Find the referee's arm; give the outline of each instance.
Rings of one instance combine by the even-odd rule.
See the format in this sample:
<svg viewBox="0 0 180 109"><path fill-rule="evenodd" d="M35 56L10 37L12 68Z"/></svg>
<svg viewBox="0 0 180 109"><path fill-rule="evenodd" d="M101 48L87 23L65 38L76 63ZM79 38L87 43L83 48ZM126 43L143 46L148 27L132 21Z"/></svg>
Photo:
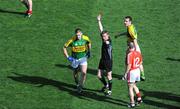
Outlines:
<svg viewBox="0 0 180 109"><path fill-rule="evenodd" d="M103 30L103 26L101 20L101 15L100 13L97 17L99 28L101 34Z"/></svg>

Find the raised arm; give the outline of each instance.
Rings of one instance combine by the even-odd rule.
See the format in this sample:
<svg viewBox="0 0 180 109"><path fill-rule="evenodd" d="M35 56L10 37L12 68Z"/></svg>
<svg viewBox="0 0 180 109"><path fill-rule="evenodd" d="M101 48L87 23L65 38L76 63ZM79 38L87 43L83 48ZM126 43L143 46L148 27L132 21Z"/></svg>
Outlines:
<svg viewBox="0 0 180 109"><path fill-rule="evenodd" d="M101 34L103 30L103 26L101 20L101 15L100 13L97 17L99 28Z"/></svg>

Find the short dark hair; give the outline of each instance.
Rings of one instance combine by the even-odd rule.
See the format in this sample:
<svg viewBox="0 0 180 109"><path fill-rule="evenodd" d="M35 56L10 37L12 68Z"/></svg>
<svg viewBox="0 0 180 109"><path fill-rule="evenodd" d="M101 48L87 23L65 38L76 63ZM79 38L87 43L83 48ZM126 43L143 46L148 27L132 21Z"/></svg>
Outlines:
<svg viewBox="0 0 180 109"><path fill-rule="evenodd" d="M80 28L76 28L75 30L75 34L79 32L83 32L82 31Z"/></svg>
<svg viewBox="0 0 180 109"><path fill-rule="evenodd" d="M108 34L109 32L107 30L103 30L101 33L101 36L106 33Z"/></svg>
<svg viewBox="0 0 180 109"><path fill-rule="evenodd" d="M135 48L135 46L133 42L129 42L128 45L129 48L131 49Z"/></svg>
<svg viewBox="0 0 180 109"><path fill-rule="evenodd" d="M125 19L130 19L128 20L132 21L132 17L130 16L126 16Z"/></svg>

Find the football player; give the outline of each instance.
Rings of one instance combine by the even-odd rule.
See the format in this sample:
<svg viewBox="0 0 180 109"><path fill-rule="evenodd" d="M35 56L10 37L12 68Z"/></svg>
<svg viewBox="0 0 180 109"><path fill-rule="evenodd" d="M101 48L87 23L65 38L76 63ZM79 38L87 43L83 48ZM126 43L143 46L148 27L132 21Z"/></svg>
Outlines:
<svg viewBox="0 0 180 109"><path fill-rule="evenodd" d="M91 57L90 56L91 42L88 36L84 35L83 34L81 29L77 28L75 31L75 35L69 40L65 43L63 49L65 57L73 64L70 65L74 68L74 72L73 74L77 88L78 93L81 93L82 91L83 86L86 79L87 65L87 58ZM72 53L71 57L68 53L67 48L67 47L71 47ZM81 76L79 80L79 77L78 72L79 68L81 72Z"/></svg>
<svg viewBox="0 0 180 109"><path fill-rule="evenodd" d="M130 100L130 104L128 104L128 107L132 108L135 107L134 93L134 91L137 97L137 102L138 106L141 102L142 104L142 100L140 92L137 86L136 85L137 82L140 81L140 70L139 68L141 64L142 66L142 57L140 52L135 50L135 46L133 42L129 42L128 45L128 51L126 58L127 56L126 66L126 70L123 78L127 80L129 93Z"/></svg>
<svg viewBox="0 0 180 109"><path fill-rule="evenodd" d="M141 54L141 51L137 41L137 32L134 25L132 23L132 17L130 16L126 16L124 19L124 23L127 28L127 36L128 38L127 43L133 42L135 47L135 50L140 52ZM145 79L144 70L143 65L140 65L141 75L141 80L144 81Z"/></svg>

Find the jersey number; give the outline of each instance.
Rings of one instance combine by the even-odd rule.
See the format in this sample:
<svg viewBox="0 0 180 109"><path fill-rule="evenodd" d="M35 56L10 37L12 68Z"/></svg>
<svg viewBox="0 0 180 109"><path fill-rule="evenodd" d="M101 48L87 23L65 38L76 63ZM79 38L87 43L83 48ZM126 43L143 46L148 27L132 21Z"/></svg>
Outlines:
<svg viewBox="0 0 180 109"><path fill-rule="evenodd" d="M140 58L138 57L136 57L134 61L134 67L139 67L140 65Z"/></svg>

